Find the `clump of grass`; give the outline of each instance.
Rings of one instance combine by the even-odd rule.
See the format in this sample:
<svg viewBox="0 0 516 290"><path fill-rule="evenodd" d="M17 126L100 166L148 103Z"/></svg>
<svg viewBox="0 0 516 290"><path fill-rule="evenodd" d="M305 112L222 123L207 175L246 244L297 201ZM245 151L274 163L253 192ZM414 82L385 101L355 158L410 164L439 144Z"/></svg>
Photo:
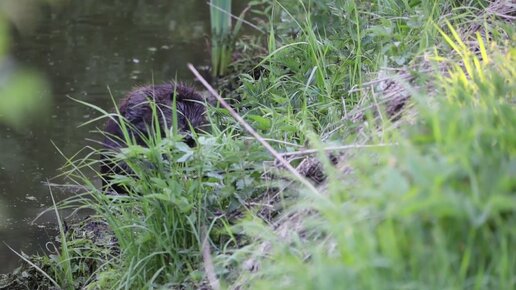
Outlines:
<svg viewBox="0 0 516 290"><path fill-rule="evenodd" d="M175 287L187 285L202 285L205 277L203 264L202 249L204 241L217 253L238 242L227 227L232 216L247 205L244 201L264 190L257 182L262 174L258 161L264 159L264 152L257 146L235 138L237 133L232 126L223 131L214 126L208 133L197 136L194 149L184 143L176 128L178 122L172 122L173 128L159 129L159 111L152 103L154 123L149 125L150 136L144 136L145 146L136 145L131 132L132 124L116 114L110 114L92 105L88 105L103 113L105 117L116 118L121 125L127 146L116 152L103 152L104 156L110 156L114 162L123 163L128 174L115 176L109 181L127 189L127 195L108 195L94 186L85 172L98 164L93 153L82 159L69 161L67 174L70 179L89 188L86 194L68 199L63 205L79 204L83 207L93 209L98 217L106 222L116 238L120 256L107 262L94 284L120 288L146 288L164 285Z"/></svg>

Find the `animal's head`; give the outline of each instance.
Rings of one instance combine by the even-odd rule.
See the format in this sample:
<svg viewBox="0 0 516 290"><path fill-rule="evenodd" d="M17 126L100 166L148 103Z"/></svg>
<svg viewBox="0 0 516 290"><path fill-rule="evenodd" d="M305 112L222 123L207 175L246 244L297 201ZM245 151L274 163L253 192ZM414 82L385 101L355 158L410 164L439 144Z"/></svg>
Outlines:
<svg viewBox="0 0 516 290"><path fill-rule="evenodd" d="M188 145L192 146L196 145L193 139L192 131L198 133L206 132L209 125L205 116L206 112L205 104L194 101L184 100L186 101L177 102L177 106L178 131L184 135L185 135L185 141Z"/></svg>
<svg viewBox="0 0 516 290"><path fill-rule="evenodd" d="M191 88L180 84L176 86L175 90L171 95L171 100L176 100L178 131L184 135L185 135L185 141L188 145L193 146L195 145L192 135L192 130L196 133L208 132L209 126L206 115L206 102L202 96Z"/></svg>

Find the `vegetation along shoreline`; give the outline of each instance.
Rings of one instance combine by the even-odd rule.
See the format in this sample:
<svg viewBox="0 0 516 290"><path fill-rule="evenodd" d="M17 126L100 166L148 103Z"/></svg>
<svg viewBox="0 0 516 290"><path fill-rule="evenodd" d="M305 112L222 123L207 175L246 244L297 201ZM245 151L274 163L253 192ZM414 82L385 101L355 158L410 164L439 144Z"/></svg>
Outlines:
<svg viewBox="0 0 516 290"><path fill-rule="evenodd" d="M152 85L132 91L122 107L114 113L89 105L104 114L93 122L112 118L103 137L124 139L115 150L93 149L84 157L66 158L65 175L83 192L58 202L53 209L58 217L61 209L88 210L94 214L66 229L61 225L56 254L27 257L14 273L0 276L0 289L514 289L516 285L516 177L516 32L516 6L510 1L349 1L252 0L243 15L211 21L220 37L223 27L230 31L227 42L212 39L212 58L217 62L211 85L198 81L196 90L216 88L208 94L222 97L229 105L202 96L181 85ZM237 34L244 18L262 32L249 35ZM122 194L107 194L97 181L109 173L107 187L117 185ZM107 159L98 156L105 154L123 170L98 169ZM143 100L157 95L159 101L140 106ZM95 172L94 181L86 172ZM128 102L135 111L129 114Z"/></svg>

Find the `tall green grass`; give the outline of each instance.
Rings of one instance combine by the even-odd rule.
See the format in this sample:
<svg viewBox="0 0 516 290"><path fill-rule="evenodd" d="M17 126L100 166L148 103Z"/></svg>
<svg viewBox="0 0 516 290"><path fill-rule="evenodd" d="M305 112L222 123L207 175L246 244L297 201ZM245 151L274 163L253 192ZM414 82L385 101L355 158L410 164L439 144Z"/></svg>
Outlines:
<svg viewBox="0 0 516 290"><path fill-rule="evenodd" d="M348 162L353 169L353 175L344 175L338 171L330 172L327 196L314 196L302 190L300 200L287 212L300 212L301 216L294 219L284 218L287 225L275 233L258 218L248 220L240 226L255 243L239 252L254 258L258 271L244 272L234 285L247 289L511 289L516 286L516 256L511 248L516 241L516 206L514 177L516 162L516 111L514 104L516 97L516 51L513 46L505 50L486 49L485 40L478 36L479 57L468 48L451 25L448 33L443 32L443 40L450 44L458 58L446 58L438 55L434 58L451 64L448 74L437 73L432 76L434 91L414 91L415 105L418 115L416 124L403 126L399 131L377 132L382 140L395 140L399 145L378 150L355 152Z"/></svg>
<svg viewBox="0 0 516 290"><path fill-rule="evenodd" d="M311 1L307 3L300 1L269 1L269 35L266 43L269 53L250 71L239 67L242 85L228 96L233 99L246 99L241 108L268 137L288 143L304 144L308 142L306 132L313 132L328 141L334 136L337 142L351 131L346 131L348 114L363 98L359 91L348 93L351 89L358 88L384 67L397 67L410 64L411 60L421 56L436 42L438 31L435 27L445 25L441 15L451 13L454 22L471 21L473 8L465 6L458 10L459 4L447 1L407 3L402 4L397 1L389 1L369 3L358 1ZM261 72L259 77L255 76L256 71ZM475 1L469 5L479 5ZM340 130L339 134L335 134L334 130Z"/></svg>
<svg viewBox="0 0 516 290"><path fill-rule="evenodd" d="M271 226L271 221L257 216L236 228L247 233L252 244L227 257L221 256L222 264L235 270L226 276L233 286L254 289L474 289L513 289L516 258L508 246L515 241L514 222L514 138L514 30L490 16L478 17L488 3L481 1L459 1L410 2L312 1L306 5L299 1L271 1L268 53L256 67L241 76L242 84L234 94L243 100L240 110L265 136L278 141L277 146L286 151L299 150L298 145L318 146L322 143L351 144L361 142L401 144L390 149L351 153L359 156L349 161L356 174L345 177L339 170L329 170L328 197L311 196L302 190L285 193L288 197L300 196L299 200L289 199L285 216ZM354 90L378 74L379 69L407 65L416 67L437 49L443 54L434 58L451 65L453 73L446 77L435 74L413 72L422 91L411 88L418 113L416 126L396 130L388 119L351 122L350 110L363 108L366 116L374 116L369 107L382 108L377 98L380 86L373 86L374 91ZM479 23L487 31L505 30L500 34L490 34L490 39L460 35L452 27L466 28L472 23ZM477 50L486 57L478 58L469 47L472 42L487 43ZM289 225L288 213L313 212L300 217ZM496 47L496 40L503 50L484 48ZM433 61L429 67L442 65Z"/></svg>

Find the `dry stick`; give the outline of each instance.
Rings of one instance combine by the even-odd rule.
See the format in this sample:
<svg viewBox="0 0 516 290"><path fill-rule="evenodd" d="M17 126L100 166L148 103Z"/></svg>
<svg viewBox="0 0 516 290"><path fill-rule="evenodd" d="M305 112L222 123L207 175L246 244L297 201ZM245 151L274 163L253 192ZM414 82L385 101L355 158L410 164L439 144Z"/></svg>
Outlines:
<svg viewBox="0 0 516 290"><path fill-rule="evenodd" d="M209 246L207 231L206 226L203 225L201 229L202 249L202 253L205 269L207 275L208 281L210 284L211 288L215 290L219 290L220 288L220 283L216 276L215 272L215 268L211 257L210 244Z"/></svg>
<svg viewBox="0 0 516 290"><path fill-rule="evenodd" d="M224 100L214 89L199 73L192 64L188 64L188 67L196 77L213 96L217 98L221 105L229 111L229 112L244 128L247 131L269 151L273 157L277 160L293 175L304 185L308 188L314 193L320 196L321 194L315 187L315 186L304 177L285 159L266 141Z"/></svg>
<svg viewBox="0 0 516 290"><path fill-rule="evenodd" d="M48 187L57 188L62 188L66 189L66 188L78 190L87 190L89 189L85 186L73 184L63 184L53 183L46 181L42 181L41 183L46 186Z"/></svg>
<svg viewBox="0 0 516 290"><path fill-rule="evenodd" d="M351 149L371 148L386 147L395 146L398 144L394 143L392 144L385 144L363 145L346 145L340 146L326 147L321 149L321 150L326 151L341 151ZM320 152L320 150L318 149L306 149L308 150L303 150L299 151L291 152L280 153L281 156L300 156L314 154Z"/></svg>

